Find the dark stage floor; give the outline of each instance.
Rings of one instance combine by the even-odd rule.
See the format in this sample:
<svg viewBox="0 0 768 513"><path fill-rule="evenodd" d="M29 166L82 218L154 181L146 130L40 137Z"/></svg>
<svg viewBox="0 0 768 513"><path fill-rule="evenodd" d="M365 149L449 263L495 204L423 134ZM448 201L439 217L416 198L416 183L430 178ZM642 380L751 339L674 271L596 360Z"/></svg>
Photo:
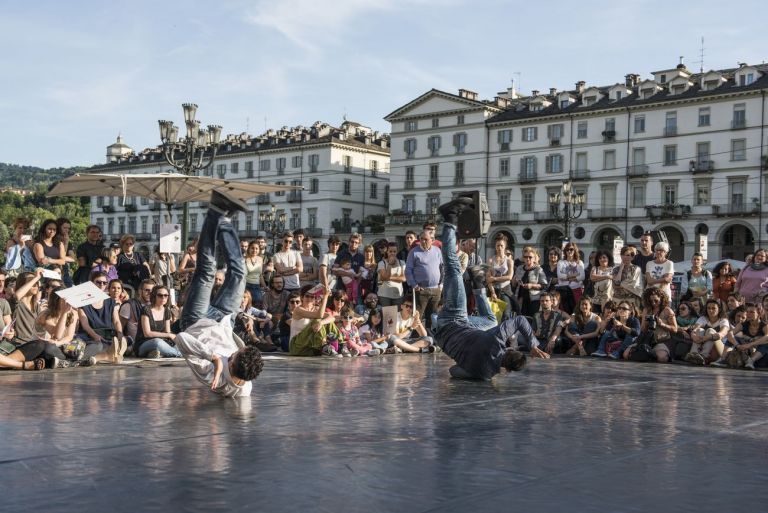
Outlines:
<svg viewBox="0 0 768 513"><path fill-rule="evenodd" d="M268 362L249 400L225 400L211 394L196 381L183 363L55 371L0 373L0 434L3 448L0 460L0 511L72 512L223 511L282 512L548 512L689 511L693 512L768 511L768 372L571 359L534 362L526 371L489 382L461 382L448 378L449 359L443 355L399 355L379 358L337 359L286 359Z"/></svg>

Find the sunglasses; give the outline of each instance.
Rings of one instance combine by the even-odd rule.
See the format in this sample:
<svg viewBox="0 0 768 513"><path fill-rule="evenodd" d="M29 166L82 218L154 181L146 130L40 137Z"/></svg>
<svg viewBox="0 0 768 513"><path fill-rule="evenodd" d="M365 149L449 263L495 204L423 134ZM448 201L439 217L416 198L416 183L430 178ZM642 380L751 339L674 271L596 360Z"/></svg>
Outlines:
<svg viewBox="0 0 768 513"><path fill-rule="evenodd" d="M630 309L626 307L618 307L617 310L620 310L629 311Z"/></svg>
<svg viewBox="0 0 768 513"><path fill-rule="evenodd" d="M94 285L95 284L99 286L103 286L108 284L108 282L107 281L97 280L98 281L94 281Z"/></svg>
<svg viewBox="0 0 768 513"><path fill-rule="evenodd" d="M355 318L352 316L344 316L343 319L348 320L352 320Z"/></svg>
<svg viewBox="0 0 768 513"><path fill-rule="evenodd" d="M403 304L402 307L405 308L410 308L408 309L412 308L412 305L410 304Z"/></svg>
<svg viewBox="0 0 768 513"><path fill-rule="evenodd" d="M292 300L288 303L293 304L299 304L302 302L299 300Z"/></svg>
<svg viewBox="0 0 768 513"><path fill-rule="evenodd" d="M165 297L169 297L169 294L167 293L160 293L156 294L156 297L165 298Z"/></svg>

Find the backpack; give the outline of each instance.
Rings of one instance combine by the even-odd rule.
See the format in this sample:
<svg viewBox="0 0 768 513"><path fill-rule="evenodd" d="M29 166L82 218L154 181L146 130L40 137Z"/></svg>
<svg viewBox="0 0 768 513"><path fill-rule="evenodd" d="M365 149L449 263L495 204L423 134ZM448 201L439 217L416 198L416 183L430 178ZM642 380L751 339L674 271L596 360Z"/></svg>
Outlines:
<svg viewBox="0 0 768 513"><path fill-rule="evenodd" d="M687 301L693 298L690 288L681 296L681 301ZM702 270L702 275L706 277L712 278L710 271L706 270ZM688 283L690 282L692 274L691 270L688 270L686 273Z"/></svg>
<svg viewBox="0 0 768 513"><path fill-rule="evenodd" d="M635 344L630 353L629 359L632 361L641 362L648 362L656 360L652 348L655 343L654 338L654 333L651 331L647 331L638 336L635 342Z"/></svg>

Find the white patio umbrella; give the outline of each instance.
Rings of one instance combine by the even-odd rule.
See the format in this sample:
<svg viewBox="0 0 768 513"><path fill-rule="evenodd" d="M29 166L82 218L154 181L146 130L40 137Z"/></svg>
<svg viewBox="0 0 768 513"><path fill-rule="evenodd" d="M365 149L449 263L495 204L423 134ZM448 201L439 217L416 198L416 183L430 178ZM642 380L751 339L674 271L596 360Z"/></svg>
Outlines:
<svg viewBox="0 0 768 513"><path fill-rule="evenodd" d="M301 190L300 186L268 184L241 180L230 180L186 175L178 173L138 174L120 174L78 173L60 181L48 192L47 197L64 196L116 196L120 197L133 196L143 197L160 202L169 207L174 203L181 204L193 201L208 201L213 190L224 192L241 200L246 200L261 194L280 191Z"/></svg>

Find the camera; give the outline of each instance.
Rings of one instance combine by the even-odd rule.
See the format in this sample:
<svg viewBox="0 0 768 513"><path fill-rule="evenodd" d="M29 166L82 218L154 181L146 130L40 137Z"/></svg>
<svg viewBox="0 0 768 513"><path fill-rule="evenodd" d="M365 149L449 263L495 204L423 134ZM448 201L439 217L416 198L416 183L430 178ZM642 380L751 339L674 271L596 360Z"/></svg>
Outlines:
<svg viewBox="0 0 768 513"><path fill-rule="evenodd" d="M649 330L655 330L657 324L656 317L652 315L648 315L645 319Z"/></svg>

